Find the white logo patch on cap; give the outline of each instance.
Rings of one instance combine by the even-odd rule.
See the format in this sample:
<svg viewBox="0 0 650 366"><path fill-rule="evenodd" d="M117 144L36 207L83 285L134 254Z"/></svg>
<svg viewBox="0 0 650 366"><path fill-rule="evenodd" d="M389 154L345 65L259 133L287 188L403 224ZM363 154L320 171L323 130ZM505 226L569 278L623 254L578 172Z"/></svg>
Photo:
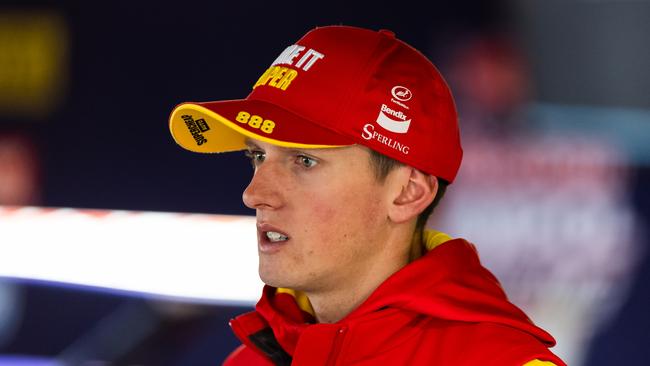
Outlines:
<svg viewBox="0 0 650 366"><path fill-rule="evenodd" d="M396 111L390 108L386 105L382 104L379 114L376 121L380 126L389 131L396 133L404 134L408 131L411 121L404 113L400 111ZM399 119L394 119L388 116L390 115Z"/></svg>

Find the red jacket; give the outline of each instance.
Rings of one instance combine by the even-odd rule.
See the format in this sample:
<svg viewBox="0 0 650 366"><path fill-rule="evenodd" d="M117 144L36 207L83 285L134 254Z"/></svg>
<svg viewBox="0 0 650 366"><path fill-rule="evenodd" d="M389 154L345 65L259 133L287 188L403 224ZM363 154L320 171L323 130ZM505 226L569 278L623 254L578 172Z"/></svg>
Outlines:
<svg viewBox="0 0 650 366"><path fill-rule="evenodd" d="M374 365L479 365L520 366L534 360L550 361L557 365L566 365L547 349L556 343L551 335L534 325L522 311L508 301L496 278L481 265L473 245L461 239L455 239L438 246L391 276L380 285L365 302L339 322L331 324L316 324L309 313L301 310L293 296L266 286L255 311L239 316L231 321L230 325L243 344L226 359L225 366L250 365L353 365L357 366Z"/></svg>

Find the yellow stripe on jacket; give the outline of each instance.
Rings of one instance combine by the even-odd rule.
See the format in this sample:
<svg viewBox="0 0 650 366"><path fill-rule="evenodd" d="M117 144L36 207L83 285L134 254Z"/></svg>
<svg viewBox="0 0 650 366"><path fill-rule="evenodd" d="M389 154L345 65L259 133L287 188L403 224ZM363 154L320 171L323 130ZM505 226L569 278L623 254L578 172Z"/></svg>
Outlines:
<svg viewBox="0 0 650 366"><path fill-rule="evenodd" d="M538 359L536 359L531 361L530 361L523 365L524 366L558 366L554 363L549 361L542 361Z"/></svg>

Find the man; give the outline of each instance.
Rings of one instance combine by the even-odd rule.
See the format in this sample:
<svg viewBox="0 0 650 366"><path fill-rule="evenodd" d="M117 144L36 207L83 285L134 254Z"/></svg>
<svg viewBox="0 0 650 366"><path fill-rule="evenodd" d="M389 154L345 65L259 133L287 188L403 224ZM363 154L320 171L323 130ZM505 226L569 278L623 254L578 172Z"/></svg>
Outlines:
<svg viewBox="0 0 650 366"><path fill-rule="evenodd" d="M243 344L225 361L226 365L563 365L547 348L556 342L549 334L532 324L522 311L508 302L497 280L481 265L471 243L422 228L429 214L459 170L462 155L455 107L450 91L434 66L420 53L384 29L378 32L345 26L315 28L284 51L261 76L246 99L203 103L184 103L175 108L170 118L170 128L175 141L188 150L199 152L246 150L254 166L254 175L243 195L244 204L257 211L259 274L266 285L255 311L233 319L230 325Z"/></svg>

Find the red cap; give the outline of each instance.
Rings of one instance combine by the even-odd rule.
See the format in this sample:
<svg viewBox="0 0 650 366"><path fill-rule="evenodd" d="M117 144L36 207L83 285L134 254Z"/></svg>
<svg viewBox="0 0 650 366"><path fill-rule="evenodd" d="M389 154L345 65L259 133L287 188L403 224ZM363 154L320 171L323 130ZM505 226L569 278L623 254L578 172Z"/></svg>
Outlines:
<svg viewBox="0 0 650 366"><path fill-rule="evenodd" d="M394 33L386 30L374 31L348 26L328 26L313 29L293 45L287 47L258 80L246 99L198 103L182 103L173 110L170 117L170 128L176 143L189 150L208 153L241 150L246 148L244 140L249 137L285 147L321 148L360 144L427 173L452 182L457 174L462 157L456 110L449 88L433 64L417 50L395 38Z"/></svg>

